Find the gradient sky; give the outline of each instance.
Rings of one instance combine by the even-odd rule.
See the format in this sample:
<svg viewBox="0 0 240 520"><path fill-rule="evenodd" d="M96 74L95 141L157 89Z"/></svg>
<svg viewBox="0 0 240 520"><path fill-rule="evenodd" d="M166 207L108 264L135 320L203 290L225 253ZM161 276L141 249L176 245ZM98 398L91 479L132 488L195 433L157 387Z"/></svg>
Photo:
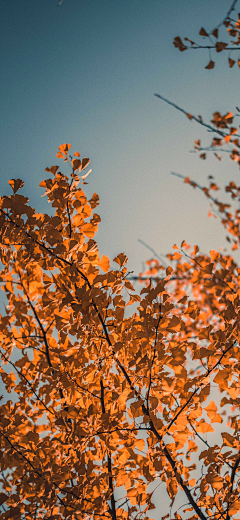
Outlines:
<svg viewBox="0 0 240 520"><path fill-rule="evenodd" d="M239 69L228 70L226 54L218 55L215 69L207 72L208 55L202 51L179 52L172 44L175 35L195 39L201 26L208 30L212 29L223 19L230 3L222 0L63 0L61 7L57 8L57 0L10 0L1 2L1 79L0 92L2 101L1 116L1 160L0 195L11 193L7 181L12 178L22 178L25 182L24 192L39 212L50 210L45 198L39 198L43 191L37 186L46 175L45 168L56 164L63 165L56 157L58 146L64 142L72 143L72 149L90 158L92 171L86 191L89 196L96 191L100 196L100 213L102 220L97 237L100 251L111 258L123 251L129 256L129 269L139 273L143 261L152 256L137 240L142 239L162 255L171 251L174 243L180 244L183 239L205 252L226 245L220 223L214 219L207 219L209 204L200 192L192 189L170 173L174 171L191 177L202 184L211 173L221 185L232 179L238 182L239 170L226 156L220 164L213 156L204 162L195 154L189 153L195 139L202 138L207 145L212 138L203 128L152 95L159 93L194 114L201 114L207 122L216 109L224 113L239 105ZM159 490L158 502L162 514L169 511L167 502L161 503L161 494Z"/></svg>
<svg viewBox="0 0 240 520"><path fill-rule="evenodd" d="M214 157L205 162L189 152L195 139L202 137L207 144L211 136L199 125L155 97L154 92L159 93L195 114L202 114L207 122L215 110L225 111L232 110L239 104L238 69L228 70L226 54L218 55L215 69L209 72L204 68L209 59L206 51L190 51L181 53L171 44L175 36L195 38L201 26L211 30L224 16L229 4L224 0L167 0L64 0L57 9L57 0L9 0L1 2L1 63L2 77L0 89L2 102L1 117L1 136L2 141L0 191L1 195L10 193L7 179L21 177L26 183L23 191L40 212L49 210L45 198L38 198L42 191L38 186L42 178L46 177L45 167L61 163L55 156L59 145L65 142L71 143L73 149L90 158L92 171L86 191L89 196L96 191L100 196L100 213L102 220L97 238L101 252L112 258L122 250L129 256L129 268L139 273L143 261L152 256L137 240L142 239L162 255L172 250L172 245L183 240L198 245L205 252L225 245L220 224L213 219L207 219L208 203L201 194L170 174L172 170L190 176L202 183L209 174L214 174L219 182L238 178L238 168L226 157L221 164Z"/></svg>

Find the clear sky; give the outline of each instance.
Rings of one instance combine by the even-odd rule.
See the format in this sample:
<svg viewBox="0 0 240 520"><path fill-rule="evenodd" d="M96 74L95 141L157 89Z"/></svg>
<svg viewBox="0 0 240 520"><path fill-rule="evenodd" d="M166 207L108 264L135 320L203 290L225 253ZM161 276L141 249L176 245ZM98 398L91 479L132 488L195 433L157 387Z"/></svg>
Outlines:
<svg viewBox="0 0 240 520"><path fill-rule="evenodd" d="M223 18L230 4L224 0L150 0L64 0L57 9L57 0L10 0L1 2L1 100L1 140L2 144L0 190L1 195L11 193L6 180L18 176L26 182L24 192L39 211L50 209L44 198L38 198L42 191L38 186L45 174L45 167L59 163L55 156L58 146L65 142L71 143L74 150L91 159L92 172L86 191L90 196L95 190L100 196L100 213L102 220L97 238L101 252L112 258L123 250L129 257L129 267L139 273L142 260L149 258L150 254L137 240L142 239L162 254L169 252L173 244L183 240L198 245L205 252L225 244L220 225L213 219L207 219L208 203L201 194L170 175L171 170L188 175L203 183L208 174L214 174L219 182L238 178L238 168L226 157L221 165L214 157L205 162L189 152L193 147L193 140L203 136L207 144L211 137L201 127L152 95L159 93L193 113L203 115L206 121L215 110L225 111L234 109L239 102L239 69L228 70L226 55L219 55L215 69L209 72L204 68L208 61L206 51L189 51L181 53L172 45L173 39L177 35L195 38L201 26L211 29Z"/></svg>

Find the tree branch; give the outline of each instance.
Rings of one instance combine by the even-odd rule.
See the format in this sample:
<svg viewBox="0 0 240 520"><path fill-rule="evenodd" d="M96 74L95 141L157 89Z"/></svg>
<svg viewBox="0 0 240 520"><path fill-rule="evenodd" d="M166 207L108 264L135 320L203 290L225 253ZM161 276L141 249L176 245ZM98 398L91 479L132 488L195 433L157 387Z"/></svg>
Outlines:
<svg viewBox="0 0 240 520"><path fill-rule="evenodd" d="M230 479L231 483L230 493L232 494L233 492L234 480L236 473L238 467L240 463L240 456L238 456L233 467L232 466L231 481ZM229 499L227 506L226 516L226 520L230 520L229 509L229 507L232 505Z"/></svg>
<svg viewBox="0 0 240 520"><path fill-rule="evenodd" d="M1 352L1 355L5 360L8 363L15 369L19 376L25 380L27 384L30 388L33 394L34 394L38 401L40 401L44 408L50 413L54 415L55 415L56 418L58 418L58 415L53 411L48 408L42 400L37 394L34 389L32 385L28 380L24 374L2 353L4 352Z"/></svg>
<svg viewBox="0 0 240 520"><path fill-rule="evenodd" d="M192 393L186 402L181 408L170 422L167 427L166 429L167 431L171 428L172 424L176 421L179 416L186 408L192 399L197 393L199 389L205 386L202 382L199 388L198 386ZM210 375L221 362L221 361L225 355L229 352L231 348L233 348L236 342L235 340L222 354L219 359L212 368L207 371L202 377L203 380Z"/></svg>
<svg viewBox="0 0 240 520"><path fill-rule="evenodd" d="M158 331L159 325L162 318L161 311L161 303L159 306L159 316L155 331L154 349L153 356L150 369L149 381L149 385L148 387L146 400L148 413L149 413L149 398L152 381L152 369L154 362L156 354L156 347Z"/></svg>
<svg viewBox="0 0 240 520"><path fill-rule="evenodd" d="M192 119L196 121L199 124L205 127L210 131L218 134L222 137L229 135L210 125L203 122L202 120L195 116L186 112L186 111L174 103L170 101L162 96L158 94L154 94L154 95L168 104L172 106L183 113L188 117L190 116L190 119ZM240 134L234 134L234 137L240 137ZM210 48L208 47L207 47L205 48Z"/></svg>
<svg viewBox="0 0 240 520"><path fill-rule="evenodd" d="M30 460L17 448L16 447L4 433L0 431L0 435L5 438L15 452L19 454L26 463L30 466L32 471L37 475L45 480L47 480L43 473L36 469ZM80 497L73 492L61 487L54 481L52 481L53 486L61 492L73 496L79 500L82 500L92 504L93 503L89 500L82 497ZM71 506L70 507L75 510L76 509Z"/></svg>
<svg viewBox="0 0 240 520"><path fill-rule="evenodd" d="M112 469L111 452L107 451L107 463L108 469L109 489L111 494L110 498L111 504L111 509L109 506L110 515L111 513L112 520L116 520L116 506L114 494L114 490L112 473ZM101 396L100 394L102 413L104 414L106 413L104 397L104 385L102 379L100 380L101 392Z"/></svg>

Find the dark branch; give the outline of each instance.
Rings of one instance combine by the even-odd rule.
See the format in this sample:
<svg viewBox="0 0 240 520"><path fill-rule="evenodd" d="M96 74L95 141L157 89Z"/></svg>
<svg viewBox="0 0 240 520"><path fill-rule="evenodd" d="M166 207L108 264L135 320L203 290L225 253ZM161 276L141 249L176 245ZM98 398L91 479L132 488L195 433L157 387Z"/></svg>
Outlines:
<svg viewBox="0 0 240 520"><path fill-rule="evenodd" d="M205 127L210 131L218 134L222 137L224 137L228 135L215 127L203 122L201 119L193 115L188 113L183 109L174 103L170 101L162 96L158 94L154 94L154 95L168 104L172 106L183 113L187 116L194 120L199 124ZM240 134L234 134L235 137L240 137Z"/></svg>

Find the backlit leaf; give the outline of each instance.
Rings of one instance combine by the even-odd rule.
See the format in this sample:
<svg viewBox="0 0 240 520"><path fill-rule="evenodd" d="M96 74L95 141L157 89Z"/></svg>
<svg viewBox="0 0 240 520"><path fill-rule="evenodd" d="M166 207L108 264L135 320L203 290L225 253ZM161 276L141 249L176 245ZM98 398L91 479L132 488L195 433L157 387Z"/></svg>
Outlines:
<svg viewBox="0 0 240 520"><path fill-rule="evenodd" d="M13 180L9 180L8 183L12 188L14 193L16 193L20 188L24 186L24 182L20 179L11 179Z"/></svg>
<svg viewBox="0 0 240 520"><path fill-rule="evenodd" d="M110 268L110 263L109 258L105 255L103 255L100 262L98 262L98 266L105 272L107 272Z"/></svg>

